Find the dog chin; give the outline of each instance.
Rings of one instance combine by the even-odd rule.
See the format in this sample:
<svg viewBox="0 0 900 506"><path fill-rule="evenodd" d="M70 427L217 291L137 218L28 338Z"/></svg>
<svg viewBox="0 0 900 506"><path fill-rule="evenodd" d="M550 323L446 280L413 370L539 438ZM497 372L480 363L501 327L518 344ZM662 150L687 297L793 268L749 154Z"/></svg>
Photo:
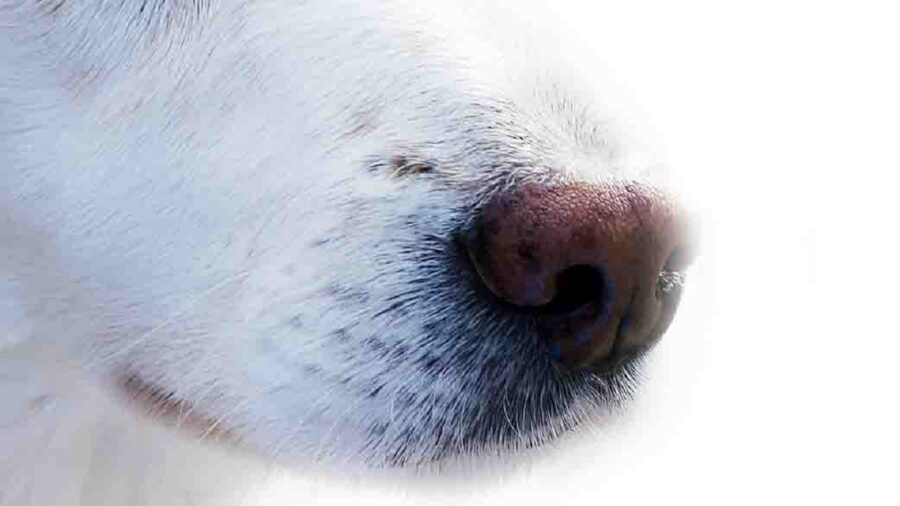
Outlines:
<svg viewBox="0 0 900 506"><path fill-rule="evenodd" d="M326 433L315 433L312 441L292 442L290 431L273 429L274 425L248 423L238 424L218 412L233 412L237 406L203 404L177 394L158 383L146 380L135 372L120 372L112 375L114 396L131 412L183 437L293 467L305 467L317 463L362 469L412 469L442 471L461 462L485 464L531 453L555 440L564 439L587 426L595 425L625 410L638 390L645 362L644 353L637 353L609 363L572 374L561 374L551 367L541 373L546 376L539 382L534 375L531 380L574 396L564 398L558 395L553 400L566 402L537 403L532 410L515 409L515 420L498 392L486 390L483 399L474 400L475 411L491 414L464 428L466 435L449 444L428 424L406 427L408 441L431 441L441 451L426 451L413 445L399 447L386 436L379 440L370 433L363 437L355 436L337 421L326 423L331 426ZM366 444L354 446L332 432L348 435L347 441L364 439ZM279 406L270 406L269 410L279 411Z"/></svg>

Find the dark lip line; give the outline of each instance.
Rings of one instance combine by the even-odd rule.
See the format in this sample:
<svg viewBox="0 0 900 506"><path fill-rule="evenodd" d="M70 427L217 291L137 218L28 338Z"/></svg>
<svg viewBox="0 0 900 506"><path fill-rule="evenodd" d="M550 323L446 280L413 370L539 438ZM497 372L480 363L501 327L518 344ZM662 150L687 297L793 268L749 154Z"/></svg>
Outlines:
<svg viewBox="0 0 900 506"><path fill-rule="evenodd" d="M237 439L229 430L220 426L221 420L195 409L195 404L178 397L173 393L143 379L135 373L122 373L117 375L116 384L120 395L126 402L147 416L152 418L176 429L183 430L204 440L209 439L236 441Z"/></svg>

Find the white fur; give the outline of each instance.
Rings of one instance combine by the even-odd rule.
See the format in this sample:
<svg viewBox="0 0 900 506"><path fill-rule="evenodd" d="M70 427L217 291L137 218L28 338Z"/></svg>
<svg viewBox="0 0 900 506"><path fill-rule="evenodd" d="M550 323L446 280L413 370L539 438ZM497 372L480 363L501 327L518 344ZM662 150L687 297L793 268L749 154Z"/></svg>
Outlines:
<svg viewBox="0 0 900 506"><path fill-rule="evenodd" d="M105 436L76 442L61 435L142 425L141 416L116 404L110 385L122 374L138 375L216 420L216 428L232 433L244 450L292 463L322 460L379 466L498 452L546 441L617 403L630 385L608 384L609 397L591 396L586 382L568 385L572 398L557 413L540 418L522 399L539 400L544 391L513 392L498 431L514 430L517 440L491 432L473 439L495 413L482 413L481 383L499 399L531 365L509 360L531 344L514 343L522 327L468 301L464 275L450 271L442 260L455 232L486 197L519 180L589 180L654 177L623 146L574 74L556 69L540 44L522 44L508 12L456 7L453 2L133 1L1 1L0 8L0 341L6 364L0 396L6 410L0 423L0 456L10 470L0 503L77 504L72 494L127 497L129 486L111 491L69 474L74 492L43 501L32 477L63 444L86 445L71 455L96 455ZM124 429L136 439L181 441L182 436L151 429ZM45 446L43 434L61 420L68 426ZM121 475L140 476L142 472L126 467ZM426 165L431 173L405 174Z"/></svg>

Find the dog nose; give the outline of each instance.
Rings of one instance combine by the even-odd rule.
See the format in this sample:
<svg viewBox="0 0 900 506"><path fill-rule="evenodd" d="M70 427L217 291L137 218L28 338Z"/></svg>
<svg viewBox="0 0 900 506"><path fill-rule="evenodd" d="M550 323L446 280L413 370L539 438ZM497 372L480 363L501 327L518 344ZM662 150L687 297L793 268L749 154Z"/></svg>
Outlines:
<svg viewBox="0 0 900 506"><path fill-rule="evenodd" d="M599 368L640 352L654 344L670 324L679 300L683 273L690 257L685 217L671 197L655 187L637 183L612 183L600 185L577 184L554 186L525 185L488 201L466 231L463 241L480 279L490 292L506 303L534 316L539 332L551 355L566 368Z"/></svg>

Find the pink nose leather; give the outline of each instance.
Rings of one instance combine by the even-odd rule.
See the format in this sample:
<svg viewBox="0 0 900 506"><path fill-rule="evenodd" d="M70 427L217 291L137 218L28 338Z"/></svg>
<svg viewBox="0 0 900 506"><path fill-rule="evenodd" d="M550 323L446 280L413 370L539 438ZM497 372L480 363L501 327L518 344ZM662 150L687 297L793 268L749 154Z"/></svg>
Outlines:
<svg viewBox="0 0 900 506"><path fill-rule="evenodd" d="M668 327L677 306L681 276L686 260L685 228L684 217L672 199L656 188L638 183L611 183L602 185L522 186L487 203L465 240L469 255L484 285L499 299L535 316L548 350L565 366L575 368L593 365L613 357L634 352L652 345Z"/></svg>

